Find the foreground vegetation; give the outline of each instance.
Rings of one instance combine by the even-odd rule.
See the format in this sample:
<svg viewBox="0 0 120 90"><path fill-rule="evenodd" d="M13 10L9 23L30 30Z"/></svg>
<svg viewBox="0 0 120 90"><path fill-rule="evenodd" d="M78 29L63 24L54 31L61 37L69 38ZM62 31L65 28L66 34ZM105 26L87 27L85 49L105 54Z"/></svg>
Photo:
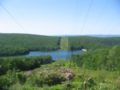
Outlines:
<svg viewBox="0 0 120 90"><path fill-rule="evenodd" d="M120 85L120 72L118 71L114 71L98 70L91 70L78 67L76 64L68 61L64 61L60 60L62 61L57 61L47 65L43 65L39 68L32 70L28 71L14 72L15 71L9 72L5 75L0 77L0 90L119 90L120 88L119 83ZM70 73L72 74L71 78L66 77L67 74L65 73Z"/></svg>
<svg viewBox="0 0 120 90"><path fill-rule="evenodd" d="M72 57L72 61L76 63L79 67L81 67L89 69L99 70L104 69L102 70L116 71L118 70L119 72L120 68L120 46L112 46L114 47L107 49L109 48L105 48L93 50L86 53L82 55L77 55Z"/></svg>

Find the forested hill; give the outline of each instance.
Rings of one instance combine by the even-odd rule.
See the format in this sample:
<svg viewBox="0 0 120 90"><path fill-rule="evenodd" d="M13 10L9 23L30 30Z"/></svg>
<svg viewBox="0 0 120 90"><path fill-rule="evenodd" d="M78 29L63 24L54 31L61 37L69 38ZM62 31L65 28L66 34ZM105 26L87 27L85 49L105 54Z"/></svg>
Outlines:
<svg viewBox="0 0 120 90"><path fill-rule="evenodd" d="M111 47L115 45L120 45L120 37L116 36L118 37L113 36L112 38L112 36L110 37L111 36L107 37L108 36L104 37L92 36L70 36L68 37L69 39L69 43L72 50L84 48L91 49L101 48L105 47L109 48L107 47Z"/></svg>
<svg viewBox="0 0 120 90"><path fill-rule="evenodd" d="M35 35L23 34L0 34L0 54L1 56L8 55L16 55L23 54L27 53L32 50L41 50L46 51L59 49L59 41L60 37L48 36Z"/></svg>
<svg viewBox="0 0 120 90"><path fill-rule="evenodd" d="M46 36L38 35L22 34L0 34L0 56L5 56L16 55L20 55L29 53L29 51L35 51L33 50L40 51L46 51L62 49L63 50L69 50L67 49L74 50L83 48L92 49L103 47L107 47L111 46L109 47L116 45L120 45L120 37L100 37L84 36L65 36L67 37L59 36Z"/></svg>

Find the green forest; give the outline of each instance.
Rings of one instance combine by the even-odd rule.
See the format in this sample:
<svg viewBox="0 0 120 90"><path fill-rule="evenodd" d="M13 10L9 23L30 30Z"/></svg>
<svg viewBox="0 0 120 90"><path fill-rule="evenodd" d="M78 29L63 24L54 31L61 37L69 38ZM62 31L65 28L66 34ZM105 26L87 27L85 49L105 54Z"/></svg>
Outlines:
<svg viewBox="0 0 120 90"><path fill-rule="evenodd" d="M55 50L59 49L59 43L60 37L56 37L52 36L51 37L47 36L34 35L24 34L0 34L0 56L6 56L17 55L28 54L30 50L31 51L36 51L34 50L38 51L36 50L46 51Z"/></svg>
<svg viewBox="0 0 120 90"><path fill-rule="evenodd" d="M0 34L0 86L0 90L120 90L120 37L103 37L83 36L58 36L42 36L38 35L20 34ZM65 50L80 50L82 49L86 49L87 51L80 54L71 56L72 57L67 60L53 60L51 56L42 56L32 57L20 56L28 53L31 51L44 51Z"/></svg>
<svg viewBox="0 0 120 90"><path fill-rule="evenodd" d="M87 49L93 49L105 47L107 48L111 47L115 45L120 45L120 37L103 37L99 38L101 37L84 36L67 36L63 37L57 36L46 36L38 35L22 34L0 34L0 56L4 56L21 55L27 54L31 51L52 51L61 49L64 50L74 50L86 48Z"/></svg>
<svg viewBox="0 0 120 90"><path fill-rule="evenodd" d="M72 50L84 48L88 49L92 49L103 48L103 47L107 48L111 47L115 45L120 45L120 37L102 37L88 36L70 36L68 37L69 39L70 46Z"/></svg>

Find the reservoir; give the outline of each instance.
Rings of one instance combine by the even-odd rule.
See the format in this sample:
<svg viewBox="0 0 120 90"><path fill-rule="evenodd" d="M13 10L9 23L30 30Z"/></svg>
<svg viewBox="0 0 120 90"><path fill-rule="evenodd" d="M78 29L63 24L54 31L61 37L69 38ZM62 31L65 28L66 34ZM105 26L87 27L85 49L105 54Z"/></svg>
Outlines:
<svg viewBox="0 0 120 90"><path fill-rule="evenodd" d="M32 51L28 54L26 55L27 57L32 56L51 56L53 60L59 60L64 59L68 59L73 55L80 54L84 51L80 50L71 51L63 50L60 50L56 51L46 51L48 52L40 51Z"/></svg>

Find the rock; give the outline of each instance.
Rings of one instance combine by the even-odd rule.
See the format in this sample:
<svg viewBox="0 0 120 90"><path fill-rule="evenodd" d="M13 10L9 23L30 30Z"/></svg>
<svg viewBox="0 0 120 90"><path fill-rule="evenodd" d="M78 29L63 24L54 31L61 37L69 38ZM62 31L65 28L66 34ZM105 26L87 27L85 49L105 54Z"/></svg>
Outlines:
<svg viewBox="0 0 120 90"><path fill-rule="evenodd" d="M60 73L63 73L63 77L64 76L66 80L70 80L74 78L74 74L72 70L70 69L65 69L60 71L63 71Z"/></svg>

